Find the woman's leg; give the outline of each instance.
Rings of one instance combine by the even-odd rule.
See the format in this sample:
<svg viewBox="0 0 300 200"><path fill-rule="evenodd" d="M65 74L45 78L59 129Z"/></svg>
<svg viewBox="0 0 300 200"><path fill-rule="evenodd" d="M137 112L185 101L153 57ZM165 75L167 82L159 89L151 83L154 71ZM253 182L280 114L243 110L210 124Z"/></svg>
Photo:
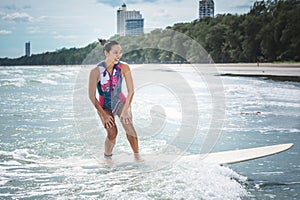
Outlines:
<svg viewBox="0 0 300 200"><path fill-rule="evenodd" d="M124 129L126 133L127 138L134 153L139 153L138 139L137 136L136 132L132 123L129 123L127 124L123 122L121 122Z"/></svg>
<svg viewBox="0 0 300 200"><path fill-rule="evenodd" d="M135 161L139 162L143 162L144 161L141 157L139 153L139 149L138 140L136 132L132 123L127 124L123 122L121 122L123 127L126 132L126 135L132 149L134 153L134 157Z"/></svg>
<svg viewBox="0 0 300 200"><path fill-rule="evenodd" d="M137 133L136 132L131 119L130 121L132 122L128 123L124 123L126 122L122 120L120 120L123 127L126 133L127 138L134 153L134 157L135 161L141 162L144 161L140 156L139 153L139 149ZM120 117L121 112L118 113L118 114L119 119ZM121 111L122 109L123 109L122 107Z"/></svg>
<svg viewBox="0 0 300 200"><path fill-rule="evenodd" d="M98 114L99 116L102 121L102 123L105 129L106 129L107 135L106 139L104 144L105 144L104 154L106 158L109 158L112 154L113 149L116 142L116 139L118 132L117 128L115 124L115 119L112 113L108 112L109 111L104 110L105 112L113 117L114 126L113 126L110 128L105 127L103 120L98 111Z"/></svg>
<svg viewBox="0 0 300 200"><path fill-rule="evenodd" d="M113 126L110 128L105 127L107 134L107 136L105 142L105 147L104 154L108 157L112 155L112 152L116 142L116 139L118 132L117 128L115 124L115 122L114 120L114 126ZM114 117L112 114L107 111L106 112L106 113L112 116L115 121ZM102 119L100 115L101 121Z"/></svg>
<svg viewBox="0 0 300 200"><path fill-rule="evenodd" d="M107 136L105 142L105 150L104 154L108 156L112 155L112 152L116 142L116 138L118 133L117 127L115 126L114 126L110 128L106 128L107 134Z"/></svg>

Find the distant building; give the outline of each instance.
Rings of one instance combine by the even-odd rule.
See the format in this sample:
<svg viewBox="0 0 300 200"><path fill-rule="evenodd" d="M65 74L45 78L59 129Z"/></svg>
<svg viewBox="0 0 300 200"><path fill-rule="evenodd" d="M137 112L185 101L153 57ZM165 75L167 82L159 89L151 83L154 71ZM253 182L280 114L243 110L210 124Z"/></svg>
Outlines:
<svg viewBox="0 0 300 200"><path fill-rule="evenodd" d="M127 19L125 25L125 35L138 35L143 34L144 30L143 31L144 23L144 19Z"/></svg>
<svg viewBox="0 0 300 200"><path fill-rule="evenodd" d="M121 8L120 7L117 11L117 34L121 36L130 35L138 35L143 33L144 31L144 19L143 19L141 14L140 11L134 11L136 10L131 11L127 11L127 8L125 3L124 3Z"/></svg>
<svg viewBox="0 0 300 200"><path fill-rule="evenodd" d="M30 55L30 42L26 42L25 45L25 56L29 57Z"/></svg>
<svg viewBox="0 0 300 200"><path fill-rule="evenodd" d="M199 3L199 19L201 19L207 17L214 17L214 1L212 0L200 0Z"/></svg>

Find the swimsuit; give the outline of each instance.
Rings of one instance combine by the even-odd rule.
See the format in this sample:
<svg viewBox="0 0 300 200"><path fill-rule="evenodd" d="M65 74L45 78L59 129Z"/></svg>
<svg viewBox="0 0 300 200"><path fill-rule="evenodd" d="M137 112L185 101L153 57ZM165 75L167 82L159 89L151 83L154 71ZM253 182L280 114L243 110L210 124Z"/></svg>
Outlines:
<svg viewBox="0 0 300 200"><path fill-rule="evenodd" d="M108 72L104 61L102 61L96 66L98 66L100 73L100 80L97 85L97 87L99 95L99 103L103 109L108 111L114 115L117 114L119 115L121 109L125 103L126 99L125 95L122 92L122 81L121 64L119 60L117 64L114 64L113 69L111 74Z"/></svg>

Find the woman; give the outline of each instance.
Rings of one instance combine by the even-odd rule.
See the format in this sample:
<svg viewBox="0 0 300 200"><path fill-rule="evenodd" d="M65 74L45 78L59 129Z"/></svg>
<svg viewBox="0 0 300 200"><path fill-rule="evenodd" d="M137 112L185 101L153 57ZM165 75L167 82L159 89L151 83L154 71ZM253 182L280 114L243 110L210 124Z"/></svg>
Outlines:
<svg viewBox="0 0 300 200"><path fill-rule="evenodd" d="M115 114L119 117L123 127L126 132L127 138L134 153L134 157L135 161L142 161L142 160L139 154L138 140L136 132L132 123L132 116L130 108L134 93L133 81L128 64L120 61L122 54L122 50L120 44L115 41L109 41L104 44L103 51L106 59L98 63L96 67L91 70L89 80L89 97L96 109L104 127L106 129L107 135L105 142L105 147L104 158L111 159L113 150L118 132L115 121ZM121 90L123 77L125 80L128 93L126 98ZM99 94L99 99L96 98L96 88ZM104 43L102 40L98 40L102 43Z"/></svg>

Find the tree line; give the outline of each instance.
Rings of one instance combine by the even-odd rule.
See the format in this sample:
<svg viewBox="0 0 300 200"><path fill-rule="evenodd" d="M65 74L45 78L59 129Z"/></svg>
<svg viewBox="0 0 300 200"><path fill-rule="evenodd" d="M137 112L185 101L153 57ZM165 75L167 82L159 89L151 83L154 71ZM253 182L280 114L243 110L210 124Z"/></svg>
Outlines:
<svg viewBox="0 0 300 200"><path fill-rule="evenodd" d="M114 36L109 39L119 41L122 46L124 54L122 59L130 63L179 63L192 62L199 63L215 62L219 63L238 62L258 62L293 61L300 61L300 0L269 0L267 1L256 1L248 13L241 15L223 14L212 18L208 17L200 20L195 20L188 23L178 23L165 29L158 29L154 30L149 33L137 36ZM24 56L16 59L4 58L0 59L0 65L63 65L86 64L94 64L104 58L102 49L98 43L95 42L83 48L60 49L54 52L48 52L27 57Z"/></svg>
<svg viewBox="0 0 300 200"><path fill-rule="evenodd" d="M96 43L93 43L83 48L69 48L71 49L63 48L58 50L54 52L47 52L39 54L34 54L30 56L24 56L17 58L14 59L10 58L1 58L0 61L0 65L4 66L15 65L74 65L81 64L83 59L87 56L86 55L96 47Z"/></svg>
<svg viewBox="0 0 300 200"><path fill-rule="evenodd" d="M261 61L265 62L284 61L300 61L300 12L300 0L269 0L267 1L256 1L248 14L240 15L233 15L229 14L223 15L219 15L215 18L208 18L190 23L185 23L175 24L172 29L189 35L199 42L210 54L216 62L252 62Z"/></svg>

